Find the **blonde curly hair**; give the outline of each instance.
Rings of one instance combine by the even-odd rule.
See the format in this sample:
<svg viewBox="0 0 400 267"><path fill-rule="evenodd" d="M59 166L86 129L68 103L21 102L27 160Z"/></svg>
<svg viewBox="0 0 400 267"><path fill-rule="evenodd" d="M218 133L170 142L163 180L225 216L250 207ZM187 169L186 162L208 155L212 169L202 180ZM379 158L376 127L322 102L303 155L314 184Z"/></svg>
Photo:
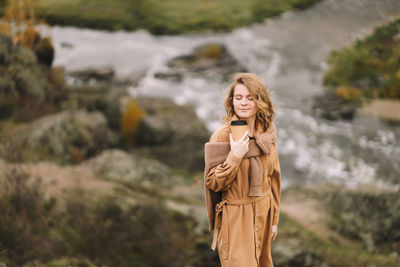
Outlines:
<svg viewBox="0 0 400 267"><path fill-rule="evenodd" d="M234 91L237 84L242 84L246 86L251 96L255 99L257 108L256 118L255 123L255 129L264 132L268 129L271 124L275 114L273 106L267 90L267 87L262 81L259 77L252 73L238 73L233 77L233 81L227 96L224 103L224 107L226 111L226 114L223 119L224 123L229 123L232 119L235 114L233 105L233 101Z"/></svg>

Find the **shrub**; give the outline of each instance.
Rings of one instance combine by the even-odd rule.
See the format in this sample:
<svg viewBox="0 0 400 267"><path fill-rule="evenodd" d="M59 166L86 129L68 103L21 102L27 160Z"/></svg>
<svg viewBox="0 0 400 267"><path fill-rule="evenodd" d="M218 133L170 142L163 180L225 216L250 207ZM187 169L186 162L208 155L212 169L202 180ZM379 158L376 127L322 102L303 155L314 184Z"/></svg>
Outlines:
<svg viewBox="0 0 400 267"><path fill-rule="evenodd" d="M145 204L139 202L132 204L128 201L115 195L107 196L89 195L82 189L78 189L67 196L64 200L65 205L63 209L55 209L56 200L43 194L41 183L33 179L19 167L6 170L0 185L0 260L6 262L10 267L19 266L33 267L38 266L65 266L69 264L73 266L161 266L216 266L217 259L209 247L209 239L205 244L203 236L209 236L209 232L200 234L196 230L198 223L194 218L166 208L162 198L152 195Z"/></svg>
<svg viewBox="0 0 400 267"><path fill-rule="evenodd" d="M375 193L344 191L334 191L328 195L327 200L328 207L332 213L332 217L331 226L347 237L362 241L368 249L373 250L379 248L390 250L400 253L400 212L400 203L399 192L391 193Z"/></svg>
<svg viewBox="0 0 400 267"><path fill-rule="evenodd" d="M400 99L400 79L397 74L400 68L400 40L398 36L400 33L400 17L387 24L376 28L371 35L362 40L358 40L355 44L340 51L335 51L330 54L328 61L330 68L326 73L324 77L324 85L333 91L337 87L351 87L358 88L361 94L360 98L383 98ZM347 101L355 101L354 97L349 96L349 94L340 89L338 95Z"/></svg>
<svg viewBox="0 0 400 267"><path fill-rule="evenodd" d="M131 99L125 111L122 115L121 122L121 129L123 141L126 145L130 145L134 144L139 128L140 122L145 115L145 113L138 105L135 100Z"/></svg>
<svg viewBox="0 0 400 267"><path fill-rule="evenodd" d="M341 86L342 87L337 87L335 90L335 95L347 101L356 102L360 102L360 99L362 95L362 93L360 89L351 87Z"/></svg>
<svg viewBox="0 0 400 267"><path fill-rule="evenodd" d="M52 70L38 63L35 55L32 51L12 43L10 39L4 36L0 35L0 70L3 74L0 78L0 94L1 98L0 105L0 110L5 110L6 112L0 114L3 119L12 116L14 120L23 121L29 121L39 116L58 111L60 103L68 97L65 87L65 83L58 70Z"/></svg>
<svg viewBox="0 0 400 267"><path fill-rule="evenodd" d="M0 190L0 248L11 261L19 266L28 261L34 259L44 259L49 256L52 252L50 248L53 247L53 240L49 238L50 226L54 223L49 215L51 214L55 203L55 198L46 199L41 191L41 187L40 182L31 180L28 174L18 167L5 170Z"/></svg>

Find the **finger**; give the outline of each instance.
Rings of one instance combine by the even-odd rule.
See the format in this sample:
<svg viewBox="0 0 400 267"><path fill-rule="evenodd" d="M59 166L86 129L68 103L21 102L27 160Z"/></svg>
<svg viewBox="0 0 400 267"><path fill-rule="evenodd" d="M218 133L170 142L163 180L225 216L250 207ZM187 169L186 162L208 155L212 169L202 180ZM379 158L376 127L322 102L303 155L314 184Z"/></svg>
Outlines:
<svg viewBox="0 0 400 267"><path fill-rule="evenodd" d="M233 143L234 141L232 137L232 135L233 134L229 133L229 137L230 143Z"/></svg>
<svg viewBox="0 0 400 267"><path fill-rule="evenodd" d="M247 136L248 138L248 130L246 130L246 131L243 135L239 140L239 141L243 141Z"/></svg>
<svg viewBox="0 0 400 267"><path fill-rule="evenodd" d="M247 135L247 138L244 139L239 142L243 144L249 143L249 139Z"/></svg>

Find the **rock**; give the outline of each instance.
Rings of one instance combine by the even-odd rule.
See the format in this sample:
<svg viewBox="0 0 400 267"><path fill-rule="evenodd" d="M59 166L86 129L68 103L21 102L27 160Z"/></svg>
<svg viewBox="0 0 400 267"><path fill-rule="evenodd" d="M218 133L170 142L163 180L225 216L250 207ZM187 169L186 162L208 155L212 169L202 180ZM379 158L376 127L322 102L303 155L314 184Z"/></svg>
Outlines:
<svg viewBox="0 0 400 267"><path fill-rule="evenodd" d="M39 63L34 51L15 44L7 37L0 35L0 67L2 70L2 75L0 75L0 105L1 117L5 118L13 116L15 120L28 121L45 113L50 113L59 110L60 102L68 97L63 87L58 87L51 82L52 76L52 70ZM51 59L44 56L49 64Z"/></svg>
<svg viewBox="0 0 400 267"><path fill-rule="evenodd" d="M66 48L70 49L74 48L74 44L69 42L64 42L64 41L60 43L62 48Z"/></svg>
<svg viewBox="0 0 400 267"><path fill-rule="evenodd" d="M68 110L57 114L46 116L33 122L30 127L29 137L27 138L29 147L44 152L49 155L64 163L71 163L78 162L91 157L99 153L105 149L116 145L117 139L115 135L107 128L107 121L103 114L99 112L95 112L89 113L83 110L68 111Z"/></svg>
<svg viewBox="0 0 400 267"><path fill-rule="evenodd" d="M315 266L328 267L318 255L311 251L304 249L299 239L293 238L287 238L283 240L280 240L272 246L272 252L274 256L274 265L281 267L289 267L293 266L300 267L311 267Z"/></svg>
<svg viewBox="0 0 400 267"><path fill-rule="evenodd" d="M114 76L114 71L112 67L108 66L102 66L104 67L90 68L84 70L69 72L69 76L82 81L83 83L87 83L92 80L98 81L111 80Z"/></svg>
<svg viewBox="0 0 400 267"><path fill-rule="evenodd" d="M177 82L181 82L183 79L183 75L181 72L177 71L168 70L170 71L163 72L159 72L154 75L155 77L155 78L167 80L171 80Z"/></svg>
<svg viewBox="0 0 400 267"><path fill-rule="evenodd" d="M4 65L9 64L12 57L12 53L11 53L13 48L13 44L10 38L8 38L2 35L0 35L0 65Z"/></svg>
<svg viewBox="0 0 400 267"><path fill-rule="evenodd" d="M110 128L117 131L120 129L121 119L123 108L123 100L126 98L130 98L125 88L99 88L95 87L95 88L86 89L82 88L75 90L71 93L71 97L74 97L78 108L85 109L90 112L99 111L103 113L107 120L107 123Z"/></svg>
<svg viewBox="0 0 400 267"><path fill-rule="evenodd" d="M137 138L138 143L143 152L151 155L173 167L189 170L202 170L204 166L203 150L204 144L209 139L209 133L204 123L196 115L193 107L186 105L178 105L169 99L142 97L137 99L138 104L147 114L141 122Z"/></svg>
<svg viewBox="0 0 400 267"><path fill-rule="evenodd" d="M36 55L39 62L49 67L51 67L53 61L54 55L54 48L52 42L50 38L40 38L33 46L32 48Z"/></svg>
<svg viewBox="0 0 400 267"><path fill-rule="evenodd" d="M338 119L352 120L356 112L356 106L346 102L337 96L332 92L330 91L322 95L315 96L313 100L312 110L314 114L320 117L331 120L340 120Z"/></svg>
<svg viewBox="0 0 400 267"><path fill-rule="evenodd" d="M170 69L169 71L156 73L155 77L163 79L177 79L177 77L181 77L183 72L187 71L198 74L204 77L223 80L229 79L232 74L238 72L246 72L247 70L234 59L225 46L217 43L208 43L194 48L192 54L179 56L169 60L167 64Z"/></svg>
<svg viewBox="0 0 400 267"><path fill-rule="evenodd" d="M162 187L170 187L172 184L170 169L165 165L156 160L148 159L137 153L135 154L129 154L124 151L116 149L106 150L97 156L89 160L88 163L95 171L98 175L104 179L128 184L134 186L138 185L150 189L156 189Z"/></svg>
<svg viewBox="0 0 400 267"><path fill-rule="evenodd" d="M128 87L137 86L143 75L142 73L134 73L127 76L119 76L115 77L111 80L101 82L97 82L92 86L79 86L70 91L70 98L73 99L77 108L85 109L91 112L94 111L101 111L106 116L109 127L117 132L119 132L121 125L121 118L125 108L126 108L124 103L130 102L128 100L132 98L128 92Z"/></svg>

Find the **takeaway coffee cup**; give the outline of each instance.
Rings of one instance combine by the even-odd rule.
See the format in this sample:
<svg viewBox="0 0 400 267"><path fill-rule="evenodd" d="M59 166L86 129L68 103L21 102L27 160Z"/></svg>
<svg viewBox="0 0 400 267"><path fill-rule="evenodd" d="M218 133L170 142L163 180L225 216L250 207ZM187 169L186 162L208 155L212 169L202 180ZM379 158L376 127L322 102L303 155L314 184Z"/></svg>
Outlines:
<svg viewBox="0 0 400 267"><path fill-rule="evenodd" d="M234 141L236 141L242 137L248 128L247 121L245 120L233 120L232 122L231 120L230 126L232 137Z"/></svg>

